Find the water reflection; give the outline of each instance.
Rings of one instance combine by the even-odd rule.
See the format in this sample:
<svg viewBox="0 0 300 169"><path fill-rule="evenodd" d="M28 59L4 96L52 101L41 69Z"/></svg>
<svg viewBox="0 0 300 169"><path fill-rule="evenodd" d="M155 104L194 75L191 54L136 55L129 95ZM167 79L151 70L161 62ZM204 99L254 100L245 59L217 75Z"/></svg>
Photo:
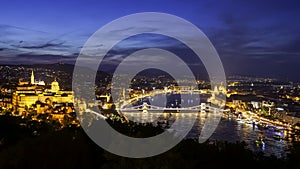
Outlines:
<svg viewBox="0 0 300 169"><path fill-rule="evenodd" d="M238 121L235 119L222 117L218 126L212 135L209 139L212 140L229 141L227 142L246 141L248 148L255 152L263 152L267 155L274 155L278 157L282 157L285 156L290 146L292 145L291 142L281 138L287 138L287 131L283 130L264 129L250 124ZM150 112L146 113L138 112L124 112L124 116L129 116L137 119L134 121L139 121L143 123L151 122L155 125L159 123L165 124L165 128L174 124L173 128L178 129L176 130L185 129L187 124L191 123L191 117L197 117L194 125L186 137L187 138L198 139L206 119L211 114L207 113L160 113ZM256 142L258 138L263 138L265 145L263 146L257 146ZM173 122L176 120L176 123Z"/></svg>

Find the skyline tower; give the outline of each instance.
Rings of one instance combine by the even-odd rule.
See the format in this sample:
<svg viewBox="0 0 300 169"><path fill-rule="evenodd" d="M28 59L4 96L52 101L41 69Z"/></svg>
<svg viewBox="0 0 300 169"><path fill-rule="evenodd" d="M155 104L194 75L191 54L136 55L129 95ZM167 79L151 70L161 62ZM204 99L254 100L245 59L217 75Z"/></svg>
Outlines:
<svg viewBox="0 0 300 169"><path fill-rule="evenodd" d="M32 69L31 76L31 85L34 85L35 83L34 73Z"/></svg>

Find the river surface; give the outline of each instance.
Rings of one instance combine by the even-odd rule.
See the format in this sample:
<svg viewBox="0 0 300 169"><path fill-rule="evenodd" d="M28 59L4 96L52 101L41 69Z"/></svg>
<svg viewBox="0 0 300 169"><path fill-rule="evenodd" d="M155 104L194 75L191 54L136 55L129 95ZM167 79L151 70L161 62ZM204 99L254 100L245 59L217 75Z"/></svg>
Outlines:
<svg viewBox="0 0 300 169"><path fill-rule="evenodd" d="M292 145L291 141L288 140L288 131L284 130L279 130L265 129L255 125L240 121L234 116L229 116L219 113L220 114L217 127L209 138L209 140L215 140L231 142L246 142L248 148L254 152L263 152L266 156L273 155L280 157L285 157ZM182 113L170 113L156 112L152 110L146 113L139 111L122 113L130 119L130 120L142 123L151 122L155 124L163 119L164 122L178 130L192 124L193 126L190 131L186 136L187 139L198 139L206 120L209 119L210 113L190 112L186 114ZM160 107L180 107L183 103L186 106L194 106L207 101L210 95L181 94L161 94L146 98L140 99L133 103L133 106L139 105L143 105L145 102L150 105L156 105ZM263 138L265 144L258 146L257 143L258 138ZM275 135L281 137L281 139L274 137ZM176 119L177 123L173 123ZM194 123L192 119L195 119Z"/></svg>
<svg viewBox="0 0 300 169"><path fill-rule="evenodd" d="M235 118L227 118L224 116L222 116L219 122L217 127L209 138L209 140L213 141L215 140L231 142L233 143L238 141L242 142L242 141L246 142L248 148L254 152L263 152L266 156L273 155L280 157L284 157L289 150L293 143L285 139L280 139L274 138L274 135L279 135L283 137L283 138L287 137L287 131L282 130L280 131L276 131L269 129L262 129L256 126L239 121ZM201 113L190 113L186 114L174 113L160 113L150 112L146 113L140 112L125 112L124 115L128 117L132 120L137 122L144 123L149 122L156 123L162 119L169 119L168 123L171 127L172 123L178 126L172 126L178 130L179 130L187 125L193 123L191 119L196 118L196 119L192 128L185 138L188 139L198 139L205 122L209 118L209 114ZM257 146L256 141L259 137L264 138L265 146ZM178 120L177 123L174 123L175 119Z"/></svg>
<svg viewBox="0 0 300 169"><path fill-rule="evenodd" d="M287 136L285 131L275 131L267 129L259 129L256 125L254 128L252 124L242 123L232 118L221 118L217 128L209 139L212 140L218 140L231 142L242 141L246 142L249 149L255 152L260 152L260 151L264 152L266 156L273 155L280 157L284 157L292 144L288 141L283 139L278 139L274 138L274 135L281 135L283 138ZM198 117L195 124L190 132L187 136L187 138L192 138L199 137L203 124L203 118L201 122ZM265 142L265 146L257 146L256 140L260 137L264 138Z"/></svg>

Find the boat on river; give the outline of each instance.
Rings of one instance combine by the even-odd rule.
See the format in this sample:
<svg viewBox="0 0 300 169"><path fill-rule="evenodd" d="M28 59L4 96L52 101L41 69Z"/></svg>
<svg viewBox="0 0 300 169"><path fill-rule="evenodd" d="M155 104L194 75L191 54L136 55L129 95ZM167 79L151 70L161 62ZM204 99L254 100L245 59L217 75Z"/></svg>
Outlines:
<svg viewBox="0 0 300 169"><path fill-rule="evenodd" d="M244 119L243 121L241 114L239 114L237 120L237 122L242 123L244 123Z"/></svg>
<svg viewBox="0 0 300 169"><path fill-rule="evenodd" d="M277 140L282 140L283 138L283 136L281 134L277 133L276 132L273 136L274 139Z"/></svg>
<svg viewBox="0 0 300 169"><path fill-rule="evenodd" d="M259 147L264 150L265 148L265 143L266 145L265 139L261 138L263 137L258 137L255 141L256 146Z"/></svg>

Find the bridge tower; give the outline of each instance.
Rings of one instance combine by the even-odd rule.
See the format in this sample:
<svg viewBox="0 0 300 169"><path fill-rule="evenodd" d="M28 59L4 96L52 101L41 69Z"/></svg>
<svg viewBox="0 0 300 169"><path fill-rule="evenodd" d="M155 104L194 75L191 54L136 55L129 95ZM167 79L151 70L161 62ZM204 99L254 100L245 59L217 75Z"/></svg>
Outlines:
<svg viewBox="0 0 300 169"><path fill-rule="evenodd" d="M126 91L124 87L122 90L122 99L124 99L125 101L126 97Z"/></svg>
<svg viewBox="0 0 300 169"><path fill-rule="evenodd" d="M143 109L142 107L143 113L148 113L148 104L145 102L143 102Z"/></svg>

